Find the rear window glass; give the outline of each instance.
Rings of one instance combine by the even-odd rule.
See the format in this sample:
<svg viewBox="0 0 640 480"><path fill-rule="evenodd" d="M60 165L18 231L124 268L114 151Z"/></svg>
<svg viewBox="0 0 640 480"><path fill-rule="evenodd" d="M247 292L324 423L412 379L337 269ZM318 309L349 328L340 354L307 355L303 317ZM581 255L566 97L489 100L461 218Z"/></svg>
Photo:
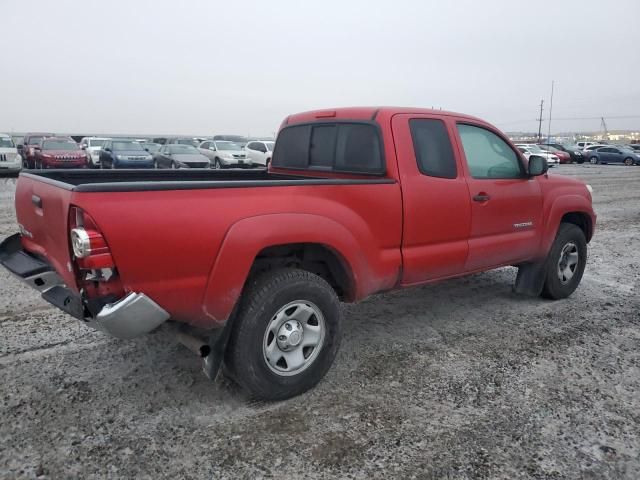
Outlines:
<svg viewBox="0 0 640 480"><path fill-rule="evenodd" d="M384 173L384 165L381 142L378 130L373 124L341 122L342 123L323 123L286 127L280 132L276 144L272 162L275 167L300 169L305 168L329 170L356 173Z"/></svg>
<svg viewBox="0 0 640 480"><path fill-rule="evenodd" d="M420 172L428 176L453 179L457 177L457 172L456 163L452 148L451 142L444 123L440 120L432 119L411 119L410 126L414 149Z"/></svg>

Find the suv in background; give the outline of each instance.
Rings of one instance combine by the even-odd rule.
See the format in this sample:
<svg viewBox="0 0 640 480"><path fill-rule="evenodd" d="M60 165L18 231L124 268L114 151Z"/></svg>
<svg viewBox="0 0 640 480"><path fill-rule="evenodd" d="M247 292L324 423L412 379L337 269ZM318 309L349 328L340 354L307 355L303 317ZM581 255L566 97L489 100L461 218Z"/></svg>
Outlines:
<svg viewBox="0 0 640 480"><path fill-rule="evenodd" d="M35 168L41 169L54 168L86 168L88 165L88 154L80 149L79 145L70 137L48 137L42 139L39 146L35 148Z"/></svg>
<svg viewBox="0 0 640 480"><path fill-rule="evenodd" d="M133 140L113 139L108 139L104 144L100 152L100 158L99 162L102 169L109 168L113 169L118 168L153 168L154 164L152 155L145 151L141 144Z"/></svg>
<svg viewBox="0 0 640 480"><path fill-rule="evenodd" d="M199 152L205 156L210 160L211 167L217 169L231 167L251 167L255 166L241 145L230 141L210 141L203 141L198 148Z"/></svg>
<svg viewBox="0 0 640 480"><path fill-rule="evenodd" d="M109 139L108 138L100 137L83 137L80 143L81 148L86 151L89 159L89 166L93 168L98 168L100 163L100 151L105 142Z"/></svg>
<svg viewBox="0 0 640 480"><path fill-rule="evenodd" d="M11 136L0 133L0 172L18 172L22 167L22 158Z"/></svg>
<svg viewBox="0 0 640 480"><path fill-rule="evenodd" d="M245 147L246 154L252 161L254 163L268 167L275 145L275 141L250 141Z"/></svg>
<svg viewBox="0 0 640 480"><path fill-rule="evenodd" d="M18 146L18 151L21 155L23 159L23 167L29 169L35 168L36 153L36 149L44 138L55 136L53 133L27 133L24 137L23 144Z"/></svg>

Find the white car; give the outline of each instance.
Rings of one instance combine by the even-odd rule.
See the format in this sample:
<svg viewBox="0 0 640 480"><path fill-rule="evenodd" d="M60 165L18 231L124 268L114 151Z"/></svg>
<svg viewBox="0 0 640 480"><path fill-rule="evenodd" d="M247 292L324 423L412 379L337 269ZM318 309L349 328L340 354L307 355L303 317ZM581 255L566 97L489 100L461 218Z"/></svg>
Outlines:
<svg viewBox="0 0 640 480"><path fill-rule="evenodd" d="M601 145L597 142L587 141L581 141L576 143L576 145L582 150L586 150L588 146L589 147L595 145Z"/></svg>
<svg viewBox="0 0 640 480"><path fill-rule="evenodd" d="M95 168L99 168L100 164L100 151L105 141L109 140L108 138L98 137L83 137L80 143L81 148L85 150L88 154L90 167Z"/></svg>
<svg viewBox="0 0 640 480"><path fill-rule="evenodd" d="M608 145L594 143L583 148L583 155L587 158L588 158L588 154L592 151L602 147L610 146Z"/></svg>
<svg viewBox="0 0 640 480"><path fill-rule="evenodd" d="M537 155L543 157L547 160L547 165L559 165L560 161L559 157L552 153L541 149L538 145L532 144L516 144L516 147L524 154L527 159L532 155Z"/></svg>
<svg viewBox="0 0 640 480"><path fill-rule="evenodd" d="M21 170L22 166L22 157L18 152L17 148L11 136L4 134L0 134L0 172L17 172Z"/></svg>
<svg viewBox="0 0 640 480"><path fill-rule="evenodd" d="M239 168L254 167L253 161L249 158L246 152L241 145L229 141L209 140L201 143L198 147L199 152L209 158L212 167L217 169L229 167Z"/></svg>
<svg viewBox="0 0 640 480"><path fill-rule="evenodd" d="M275 145L275 141L249 141L245 147L247 154L251 159L254 163L268 167L269 163L270 163L273 151Z"/></svg>

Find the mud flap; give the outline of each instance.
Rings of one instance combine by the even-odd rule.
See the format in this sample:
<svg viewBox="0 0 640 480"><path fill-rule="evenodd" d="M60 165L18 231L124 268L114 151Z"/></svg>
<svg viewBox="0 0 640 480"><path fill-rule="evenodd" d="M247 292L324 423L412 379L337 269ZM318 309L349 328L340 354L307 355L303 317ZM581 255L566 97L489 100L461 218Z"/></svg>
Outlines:
<svg viewBox="0 0 640 480"><path fill-rule="evenodd" d="M226 348L232 331L235 318L235 308L234 310L223 328L219 330L218 334L209 338L208 344L210 348L210 352L203 360L203 373L211 380L215 380L215 379L224 359Z"/></svg>
<svg viewBox="0 0 640 480"><path fill-rule="evenodd" d="M523 264L519 266L516 280L512 291L517 294L532 296L539 296L541 293L544 285L546 274L546 260L540 262Z"/></svg>

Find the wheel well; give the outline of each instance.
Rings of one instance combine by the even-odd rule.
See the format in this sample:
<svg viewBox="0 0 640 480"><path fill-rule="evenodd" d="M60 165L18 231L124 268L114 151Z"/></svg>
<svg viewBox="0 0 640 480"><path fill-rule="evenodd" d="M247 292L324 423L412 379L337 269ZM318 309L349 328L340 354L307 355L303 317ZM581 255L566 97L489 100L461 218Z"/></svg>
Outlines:
<svg viewBox="0 0 640 480"><path fill-rule="evenodd" d="M592 229L591 220L589 216L581 212L571 212L564 215L561 220L562 223L569 223L577 225L583 232L588 243L591 239L592 233Z"/></svg>
<svg viewBox="0 0 640 480"><path fill-rule="evenodd" d="M331 248L321 244L302 243L282 245L268 247L259 252L254 261L249 274L249 278L275 268L293 267L308 271L319 276L328 282L341 300L348 300L352 298L354 293L352 277L348 268L343 258Z"/></svg>

